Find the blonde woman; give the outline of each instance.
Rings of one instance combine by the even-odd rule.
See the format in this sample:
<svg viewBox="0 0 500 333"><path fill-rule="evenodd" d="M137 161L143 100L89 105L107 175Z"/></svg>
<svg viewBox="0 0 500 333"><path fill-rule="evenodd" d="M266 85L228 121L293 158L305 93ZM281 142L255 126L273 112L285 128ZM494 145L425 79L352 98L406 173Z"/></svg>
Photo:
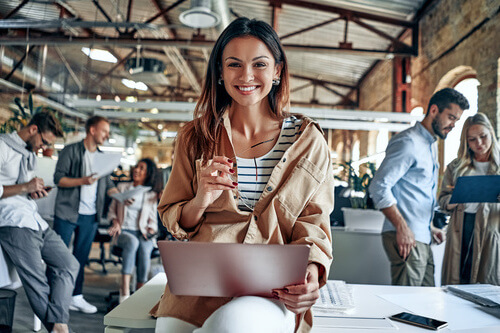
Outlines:
<svg viewBox="0 0 500 333"><path fill-rule="evenodd" d="M461 140L457 159L453 160L447 167L443 180L438 200L442 209L452 213L447 233L447 240L443 264L442 277L442 284L459 284L488 283L500 286L500 203L479 203L449 204L452 192L458 177L463 176L488 175L500 175L500 157L498 143L492 126L486 115L482 113L478 113L465 121L461 136Z"/></svg>

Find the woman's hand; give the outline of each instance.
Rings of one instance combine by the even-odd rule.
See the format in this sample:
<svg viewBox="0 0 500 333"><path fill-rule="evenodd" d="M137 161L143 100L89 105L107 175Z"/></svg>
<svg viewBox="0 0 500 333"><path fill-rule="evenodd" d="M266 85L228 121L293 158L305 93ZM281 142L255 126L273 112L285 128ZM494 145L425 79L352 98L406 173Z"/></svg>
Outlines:
<svg viewBox="0 0 500 333"><path fill-rule="evenodd" d="M122 234L121 233L121 226L117 219L114 219L112 225L108 230L108 234L113 237L113 236Z"/></svg>
<svg viewBox="0 0 500 333"><path fill-rule="evenodd" d="M448 211L452 211L454 209L459 205L457 204L448 204L447 203L446 208Z"/></svg>
<svg viewBox="0 0 500 333"><path fill-rule="evenodd" d="M193 201L200 209L205 209L218 198L219 198L224 190L230 190L235 188L238 184L231 179L230 175L234 174L233 165L233 161L223 156L217 156L208 162L207 166L201 168L200 172L200 176L197 193Z"/></svg>
<svg viewBox="0 0 500 333"><path fill-rule="evenodd" d="M313 306L320 295L319 290L319 269L317 265L313 263L308 265L306 275L306 281L304 284L287 286L283 289L279 289L273 290L273 295L277 296L285 305L287 309L296 314L299 314L305 312Z"/></svg>

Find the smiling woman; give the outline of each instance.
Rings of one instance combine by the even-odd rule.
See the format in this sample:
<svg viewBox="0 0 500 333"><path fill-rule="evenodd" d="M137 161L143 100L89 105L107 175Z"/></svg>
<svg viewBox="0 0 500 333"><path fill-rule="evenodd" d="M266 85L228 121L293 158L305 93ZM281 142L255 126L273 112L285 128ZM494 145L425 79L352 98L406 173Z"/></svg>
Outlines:
<svg viewBox="0 0 500 333"><path fill-rule="evenodd" d="M306 244L310 246L307 273L302 284L284 286L273 290L274 299L248 296L235 298L193 297L173 295L167 285L164 295L151 314L158 317L156 331L238 332L308 332L312 326L311 307L319 296L319 287L325 283L331 260L331 241L329 215L333 208L333 174L329 151L321 130L312 120L299 115L289 115L289 78L287 61L278 37L272 27L261 21L239 18L231 23L216 41L210 57L204 89L195 110L195 119L184 126L177 141L172 172L158 208L163 223L175 238L203 242L225 242L259 244Z"/></svg>

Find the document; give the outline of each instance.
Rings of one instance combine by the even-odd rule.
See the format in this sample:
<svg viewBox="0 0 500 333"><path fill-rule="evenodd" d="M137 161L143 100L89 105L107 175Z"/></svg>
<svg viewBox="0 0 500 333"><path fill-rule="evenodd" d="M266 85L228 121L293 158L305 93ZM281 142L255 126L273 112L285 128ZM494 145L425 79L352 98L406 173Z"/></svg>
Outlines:
<svg viewBox="0 0 500 333"><path fill-rule="evenodd" d="M496 203L500 194L500 175L486 175L484 176L464 176L458 178L450 200L449 204L460 203L485 202L491 202Z"/></svg>
<svg viewBox="0 0 500 333"><path fill-rule="evenodd" d="M133 188L127 191L119 193L114 193L116 194L111 195L112 198L122 203L126 200L131 198L137 195L150 191L153 187L140 185L138 186Z"/></svg>
<svg viewBox="0 0 500 333"><path fill-rule="evenodd" d="M112 173L116 169L120 163L121 158L121 154L115 154L99 153L95 155L92 165L92 173L94 173L96 178L101 178Z"/></svg>

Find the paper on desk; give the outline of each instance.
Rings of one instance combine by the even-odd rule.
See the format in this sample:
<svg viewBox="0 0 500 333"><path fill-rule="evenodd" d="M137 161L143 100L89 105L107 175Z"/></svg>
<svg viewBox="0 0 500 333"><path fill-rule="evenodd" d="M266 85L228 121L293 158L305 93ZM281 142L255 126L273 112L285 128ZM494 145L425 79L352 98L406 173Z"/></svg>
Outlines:
<svg viewBox="0 0 500 333"><path fill-rule="evenodd" d="M135 187L130 190L124 192L118 193L111 195L112 198L122 203L126 200L131 198L137 195L150 191L153 187L140 185L136 187Z"/></svg>
<svg viewBox="0 0 500 333"><path fill-rule="evenodd" d="M101 178L112 173L116 169L120 163L121 158L121 154L117 154L98 153L94 157L92 164L92 173L96 173L95 178Z"/></svg>
<svg viewBox="0 0 500 333"><path fill-rule="evenodd" d="M436 289L431 292L421 293L395 294L383 294L378 296L401 307L402 307L415 314L432 318L448 322L450 330L468 330L492 326L500 326L500 310L495 314L488 313L478 305L445 292L439 289Z"/></svg>

